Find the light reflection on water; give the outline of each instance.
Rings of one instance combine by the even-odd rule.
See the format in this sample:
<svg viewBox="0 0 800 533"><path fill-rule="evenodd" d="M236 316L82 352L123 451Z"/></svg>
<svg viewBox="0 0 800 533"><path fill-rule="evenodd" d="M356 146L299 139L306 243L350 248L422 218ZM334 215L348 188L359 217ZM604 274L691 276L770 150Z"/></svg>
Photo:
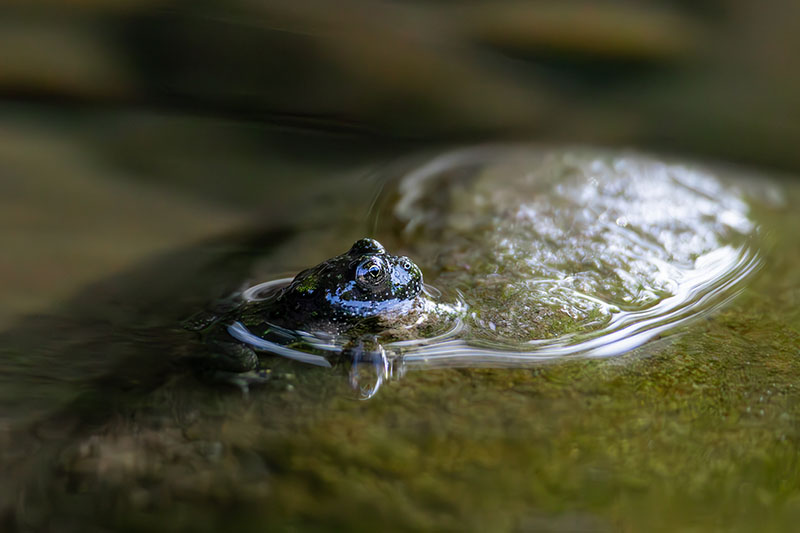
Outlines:
<svg viewBox="0 0 800 533"><path fill-rule="evenodd" d="M738 293L740 283L760 267L760 259L740 249L725 248L713 258L707 258L707 268L694 270L677 288L675 293L652 306L638 311L609 311L609 319L603 327L592 331L566 334L552 339L531 340L519 345L496 345L455 338L443 339L439 342L420 344L416 353L408 353L402 358L405 366L421 365L434 366L467 367L471 366L504 367L572 355L581 355L589 357L604 357L618 355L627 352L691 319L720 307ZM598 300L594 300L606 310L611 307Z"/></svg>
<svg viewBox="0 0 800 533"><path fill-rule="evenodd" d="M761 260L755 246L757 226L750 218L750 207L738 187L701 168L664 162L639 155L588 150L546 150L527 147L486 147L449 152L386 182L372 220L379 236L400 245L424 270L431 297L453 302L460 316L433 337L385 343L373 354L360 354L352 366L350 380L365 398L373 396L385 379L401 377L408 369L447 367L514 367L567 356L608 357L625 353L725 304L741 290L746 279L760 268ZM311 364L329 365L329 358L341 352L345 341L312 333L294 332L294 348L253 336L239 323L229 328L231 335L259 349ZM572 319L574 327L547 336L519 338L533 310L539 307ZM264 299L289 281L284 279L253 286L242 295L248 300ZM487 300L479 288L488 282L513 295L505 309L497 309L498 300ZM501 317L504 328L488 317Z"/></svg>

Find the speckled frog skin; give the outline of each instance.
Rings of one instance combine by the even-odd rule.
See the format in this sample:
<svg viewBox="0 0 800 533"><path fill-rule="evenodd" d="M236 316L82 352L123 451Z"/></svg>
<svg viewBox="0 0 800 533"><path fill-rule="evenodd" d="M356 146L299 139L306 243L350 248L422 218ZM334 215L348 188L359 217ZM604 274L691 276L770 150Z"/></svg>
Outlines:
<svg viewBox="0 0 800 533"><path fill-rule="evenodd" d="M413 335L414 328L435 312L436 306L424 294L421 270L407 257L388 254L379 242L366 238L359 240L346 252L299 273L288 285L262 300L245 302L228 312L203 318L186 327L201 332L209 348L210 356L203 365L216 381L225 381L238 385L246 392L248 385L262 381L257 372L259 364L255 350L271 351L266 344L278 350L297 342L291 335L301 332L326 335L335 340L342 347L340 353L352 357L362 357L380 349L380 342L385 339L402 338L403 334Z"/></svg>
<svg viewBox="0 0 800 533"><path fill-rule="evenodd" d="M299 273L290 284L278 292L275 297L263 302L257 302L246 305L238 313L241 323L254 328L264 321L289 329L343 334L356 327L376 333L417 310L422 302L422 272L408 257L389 255L378 241L366 238L358 241L345 253Z"/></svg>

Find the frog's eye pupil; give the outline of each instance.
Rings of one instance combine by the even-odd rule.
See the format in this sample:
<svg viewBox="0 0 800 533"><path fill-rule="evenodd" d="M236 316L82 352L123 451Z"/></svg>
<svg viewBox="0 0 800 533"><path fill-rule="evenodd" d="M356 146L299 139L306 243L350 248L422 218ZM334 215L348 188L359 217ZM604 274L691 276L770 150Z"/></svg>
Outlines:
<svg viewBox="0 0 800 533"><path fill-rule="evenodd" d="M385 269L382 263L378 260L374 259L370 259L360 264L357 270L357 277L360 284L369 287L373 287L382 283L385 277Z"/></svg>

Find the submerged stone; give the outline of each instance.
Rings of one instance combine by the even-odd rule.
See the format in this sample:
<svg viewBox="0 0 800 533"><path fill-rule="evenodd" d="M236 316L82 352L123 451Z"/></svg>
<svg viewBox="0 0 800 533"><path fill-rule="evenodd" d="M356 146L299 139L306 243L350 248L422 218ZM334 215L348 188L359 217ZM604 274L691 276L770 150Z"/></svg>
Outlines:
<svg viewBox="0 0 800 533"><path fill-rule="evenodd" d="M419 263L429 281L447 294L461 294L470 310L458 342L451 343L448 358L468 364L502 359L545 358L577 353L600 356L624 352L727 300L760 265L756 246L757 228L741 188L696 165L676 164L637 154L583 149L552 149L525 147L487 147L446 153L403 173L385 193L376 222L380 237L401 247Z"/></svg>

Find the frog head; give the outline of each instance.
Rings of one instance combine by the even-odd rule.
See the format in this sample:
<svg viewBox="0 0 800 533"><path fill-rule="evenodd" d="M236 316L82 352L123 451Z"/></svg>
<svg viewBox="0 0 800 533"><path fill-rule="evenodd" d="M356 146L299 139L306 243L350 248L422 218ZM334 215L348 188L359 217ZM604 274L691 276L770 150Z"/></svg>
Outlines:
<svg viewBox="0 0 800 533"><path fill-rule="evenodd" d="M413 308L422 290L422 274L418 266L406 257L388 254L382 245L376 240L365 238L359 240L345 253L330 259L300 273L278 295L275 302L278 308L302 321L298 315L303 315L314 321L322 319L340 323L374 317L389 318L402 315Z"/></svg>

